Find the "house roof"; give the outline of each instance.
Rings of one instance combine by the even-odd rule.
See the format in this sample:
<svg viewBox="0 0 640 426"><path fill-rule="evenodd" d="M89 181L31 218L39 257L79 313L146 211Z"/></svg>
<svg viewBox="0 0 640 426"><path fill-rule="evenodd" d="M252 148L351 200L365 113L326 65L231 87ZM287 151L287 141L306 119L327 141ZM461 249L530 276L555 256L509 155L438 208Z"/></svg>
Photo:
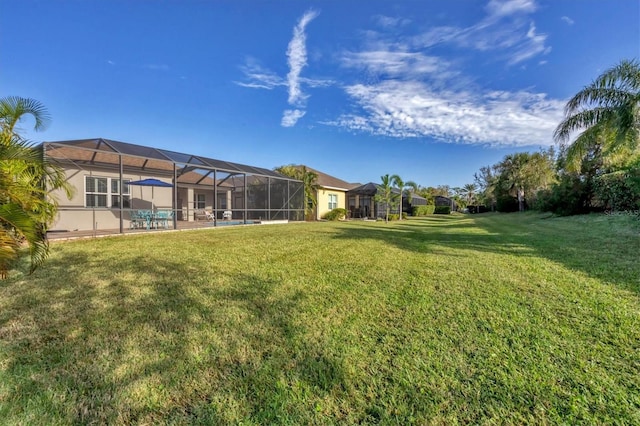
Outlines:
<svg viewBox="0 0 640 426"><path fill-rule="evenodd" d="M356 187L348 191L348 194L357 195L365 195L372 196L376 194L378 189L379 185L372 182ZM412 194L412 204L426 204L426 199L416 194ZM392 193L399 194L400 190L396 188L392 188Z"/></svg>
<svg viewBox="0 0 640 426"><path fill-rule="evenodd" d="M187 173L195 168L212 169L223 171L233 174L238 173L276 177L283 179L292 180L291 178L268 169L214 159L206 157L122 142L100 138L90 139L44 142L45 150L48 156L52 158L88 164L109 165L118 165L120 160L120 153L123 158L123 166L167 172L174 170L173 164L177 163L185 165L183 172Z"/></svg>
<svg viewBox="0 0 640 426"><path fill-rule="evenodd" d="M359 195L375 195L377 192L378 187L375 183L371 182L367 183L351 189L347 192Z"/></svg>
<svg viewBox="0 0 640 426"><path fill-rule="evenodd" d="M434 196L434 204L437 206L450 206L454 205L454 209L457 204L452 198L439 195Z"/></svg>
<svg viewBox="0 0 640 426"><path fill-rule="evenodd" d="M303 167L317 175L317 179L316 181L318 185L324 188L328 188L341 190L346 191L354 187L354 184L349 183L345 181L312 168L307 166L297 165L293 166L299 169Z"/></svg>

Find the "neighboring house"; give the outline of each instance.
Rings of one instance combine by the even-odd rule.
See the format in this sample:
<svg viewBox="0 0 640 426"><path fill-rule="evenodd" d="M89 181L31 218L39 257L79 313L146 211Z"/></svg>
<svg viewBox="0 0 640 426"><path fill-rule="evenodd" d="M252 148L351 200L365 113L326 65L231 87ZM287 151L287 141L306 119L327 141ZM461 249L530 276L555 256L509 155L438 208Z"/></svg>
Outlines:
<svg viewBox="0 0 640 426"><path fill-rule="evenodd" d="M304 220L304 190L302 182L266 169L193 155L99 138L93 139L51 142L43 142L44 157L63 168L69 182L75 189L75 194L70 201L60 190L52 194L59 202L59 216L50 231L87 230L124 230L137 225L137 214L161 211L170 217L163 223L170 228L178 228L181 222L191 222L206 218L214 225L219 221L232 219L240 223L280 220L297 221ZM157 179L152 187L134 182L151 178Z"/></svg>
<svg viewBox="0 0 640 426"><path fill-rule="evenodd" d="M347 201L349 218L381 218L385 216L386 212L385 204L376 202L375 198L378 188L377 184L372 182L353 188L347 192ZM409 201L407 197L403 197L403 211L409 213L413 206L423 205L427 205L427 200L420 196L414 194ZM397 215L397 206L389 213ZM393 187L392 191L399 196L399 190Z"/></svg>
<svg viewBox="0 0 640 426"><path fill-rule="evenodd" d="M316 204L314 216L316 220L322 219L325 214L336 208L342 208L346 209L346 192L358 184L352 184L335 177L306 166L307 170L317 175L316 183L320 187L316 193ZM304 166L294 166L301 169Z"/></svg>
<svg viewBox="0 0 640 426"><path fill-rule="evenodd" d="M437 206L449 206L451 209L451 211L457 211L458 206L456 202L451 198L443 196L438 195L434 197L434 204Z"/></svg>

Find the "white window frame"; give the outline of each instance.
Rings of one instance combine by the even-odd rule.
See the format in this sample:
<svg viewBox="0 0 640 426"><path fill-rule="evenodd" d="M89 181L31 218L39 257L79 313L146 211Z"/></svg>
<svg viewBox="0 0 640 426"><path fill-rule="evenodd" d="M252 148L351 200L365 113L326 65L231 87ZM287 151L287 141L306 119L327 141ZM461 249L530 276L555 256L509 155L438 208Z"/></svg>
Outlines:
<svg viewBox="0 0 640 426"><path fill-rule="evenodd" d="M116 181L118 191L120 187L120 179L111 177L88 175L84 175L84 208L113 208L113 196L120 196L119 191L114 193L113 186ZM95 203L95 205L90 205L87 201L87 196L102 196L106 197L104 205L97 205L101 203ZM130 206L130 192L129 183L132 179L122 179L126 193L122 193L123 197L128 197L129 204ZM106 180L106 191L98 191L97 181L102 179ZM96 180L95 191L88 191L88 184L87 186L88 179ZM94 201L98 199L95 197Z"/></svg>
<svg viewBox="0 0 640 426"><path fill-rule="evenodd" d="M122 194L123 206L125 208L130 208L131 204L130 189L129 183L132 179L122 179L122 184L124 191L120 195L120 179L114 178L110 178L110 185L109 187L110 191L110 195L111 207L119 208L118 204L113 202L115 197L118 202ZM114 184L115 184L117 188L117 192L113 192Z"/></svg>
<svg viewBox="0 0 640 426"><path fill-rule="evenodd" d="M338 200L338 195L336 194L330 194L332 193L328 194L328 206L329 210L333 210L333 209L337 208Z"/></svg>

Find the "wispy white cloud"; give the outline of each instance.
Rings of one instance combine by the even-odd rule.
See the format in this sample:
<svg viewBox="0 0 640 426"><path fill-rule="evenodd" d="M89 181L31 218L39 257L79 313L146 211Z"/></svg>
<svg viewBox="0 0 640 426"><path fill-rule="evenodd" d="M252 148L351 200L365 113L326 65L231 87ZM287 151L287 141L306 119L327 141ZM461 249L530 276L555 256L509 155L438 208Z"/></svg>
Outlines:
<svg viewBox="0 0 640 426"><path fill-rule="evenodd" d="M523 91L514 92L500 91L473 92L469 91L434 91L429 84L417 81L388 81L375 85L356 84L345 87L346 92L362 109L361 113L341 115L338 119L324 123L362 132L399 138L420 137L432 137L445 142L505 146L549 145L553 143L552 132L562 117L564 102L547 98L546 94Z"/></svg>
<svg viewBox="0 0 640 426"><path fill-rule="evenodd" d="M538 7L534 0L490 0L485 9L486 15L475 24L465 28L446 26L432 28L422 34L403 37L398 31L402 21L382 16L375 17L376 23L383 31L361 31L364 46L360 49L353 48L335 56L343 69L356 70L352 81L341 86L353 110L323 123L352 131L403 138L434 138L445 142L502 146L551 145L553 129L563 117L564 100L550 99L546 94L527 89L512 91L486 89L476 85L472 76L465 75L462 70L463 57L442 57L425 52L427 48L439 44L451 44L458 48L472 49L481 54L488 52L509 66L517 64L524 68L527 61L548 53L547 35L538 33L531 15ZM306 28L318 13L311 11L304 14L296 24L287 51L289 73L282 77L250 60L241 68L247 80L235 83L244 87L267 89L287 87L289 108L284 110L281 121L283 127L294 127L305 114L308 95L304 93L303 87L324 87L337 84L334 79L310 79L301 75L307 63ZM537 60L540 66L547 61Z"/></svg>
<svg viewBox="0 0 640 426"><path fill-rule="evenodd" d="M253 58L248 58L245 65L240 67L247 80L246 82L234 82L238 85L250 88L257 88L271 90L279 86L286 86L287 84L284 79L273 72L260 66Z"/></svg>
<svg viewBox="0 0 640 426"><path fill-rule="evenodd" d="M280 124L284 127L293 127L301 117L302 118L306 113L306 111L296 109L292 110L285 110Z"/></svg>
<svg viewBox="0 0 640 426"><path fill-rule="evenodd" d="M306 37L305 28L312 20L318 16L318 12L312 10L305 13L300 19L298 23L294 28L293 33L293 37L288 46L287 53L288 63L290 70L287 76L288 90L289 94L288 101L290 105L302 105L307 96L301 90L300 81L300 75L303 67L307 65Z"/></svg>
<svg viewBox="0 0 640 426"><path fill-rule="evenodd" d="M304 84L312 88L315 88L328 87L336 84L336 81L333 79L313 79L304 77L300 77L299 82Z"/></svg>
<svg viewBox="0 0 640 426"><path fill-rule="evenodd" d="M400 47L400 51L394 49L393 45L385 46L379 42L375 50L366 50L358 52L344 52L340 59L343 67L362 71L365 80L363 84L373 84L390 79L428 81L433 87L456 86L464 85L469 82L459 71L455 69L449 61L441 57L427 55L417 51L411 51L405 46Z"/></svg>
<svg viewBox="0 0 640 426"><path fill-rule="evenodd" d="M547 38L546 34L535 34L535 23L525 18L538 9L534 0L491 0L485 8L487 15L475 24L464 28L449 26L435 27L413 38L414 46L421 48L427 48L439 44L450 44L480 51L491 51L502 50L507 58L507 64L513 65L531 58L539 54L547 54L550 50L545 44Z"/></svg>
<svg viewBox="0 0 640 426"><path fill-rule="evenodd" d="M569 25L573 25L575 22L575 21L567 16L562 16L560 19Z"/></svg>
<svg viewBox="0 0 640 426"><path fill-rule="evenodd" d="M378 26L385 29L388 29L409 24L411 22L409 19L396 17L391 17L383 15L377 15L373 17L375 21Z"/></svg>
<svg viewBox="0 0 640 426"><path fill-rule="evenodd" d="M252 58L247 59L245 65L240 67L247 81L235 81L234 83L242 87L271 90L280 86L288 87L288 104L295 108L284 110L281 122L282 127L292 127L306 114L305 108L308 95L304 93L302 86L305 85L312 88L325 87L335 84L333 79L315 79L301 76L303 68L307 65L306 30L307 25L319 15L318 11L310 10L301 17L293 29L293 36L288 45L286 54L289 71L285 78L281 77L272 71L262 67Z"/></svg>
<svg viewBox="0 0 640 426"><path fill-rule="evenodd" d="M116 65L115 61L109 60L107 60L107 62L108 64L114 66L112 65Z"/></svg>
<svg viewBox="0 0 640 426"><path fill-rule="evenodd" d="M488 13L488 19L491 20L522 13L527 14L532 13L538 8L534 0L490 0L485 9Z"/></svg>
<svg viewBox="0 0 640 426"><path fill-rule="evenodd" d="M548 145L553 143L552 132L563 116L564 101L550 99L544 94L529 90L503 91L484 89L475 84L472 77L466 76L459 66L464 59L448 59L424 53L425 49L440 44L450 44L483 52L500 52L492 56L504 60L507 65L523 64L530 59L549 52L550 47L546 46L547 35L537 33L534 22L527 16L538 8L533 0L491 0L485 8L487 14L477 23L465 28L446 26L435 27L417 36L403 38L394 33L386 42L382 33L366 31L365 49L344 52L339 59L344 67L365 71L366 82L356 76L356 81L343 87L345 92L355 106L354 111L324 123L356 131L399 138L426 137L456 143L508 146ZM371 74L377 74L380 78L370 78Z"/></svg>
<svg viewBox="0 0 640 426"><path fill-rule="evenodd" d="M342 55L342 65L348 67L365 69L367 71L395 76L404 75L413 75L430 74L445 71L448 64L440 58L433 56L428 56L420 52L395 51L383 50L374 50L376 51L346 52Z"/></svg>
<svg viewBox="0 0 640 426"><path fill-rule="evenodd" d="M274 72L259 65L256 60L252 58L248 58L245 65L239 66L247 81L234 81L235 84L243 87L270 90L280 87L288 87L288 82L285 78L281 77ZM300 76L298 80L301 86L303 84L311 88L326 87L333 85L335 81L331 79L314 79Z"/></svg>
<svg viewBox="0 0 640 426"><path fill-rule="evenodd" d="M526 39L524 39L517 44L508 62L509 65L513 65L522 62L540 54L546 54L551 51L551 47L546 46L545 43L547 36L544 34L537 34L536 31L535 25L531 22L529 30L526 35Z"/></svg>

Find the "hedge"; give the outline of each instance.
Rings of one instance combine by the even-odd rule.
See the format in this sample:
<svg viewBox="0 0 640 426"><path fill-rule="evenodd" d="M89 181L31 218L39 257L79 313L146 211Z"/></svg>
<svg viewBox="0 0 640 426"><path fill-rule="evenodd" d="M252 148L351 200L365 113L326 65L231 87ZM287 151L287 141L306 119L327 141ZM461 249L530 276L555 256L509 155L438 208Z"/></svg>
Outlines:
<svg viewBox="0 0 640 426"><path fill-rule="evenodd" d="M344 219L346 217L347 213L346 209L342 208L336 208L325 214L323 218L330 221L335 221Z"/></svg>
<svg viewBox="0 0 640 426"><path fill-rule="evenodd" d="M430 205L422 205L413 207L413 213L412 211L413 216L424 216L434 214L435 208L436 206L432 204L428 204Z"/></svg>

